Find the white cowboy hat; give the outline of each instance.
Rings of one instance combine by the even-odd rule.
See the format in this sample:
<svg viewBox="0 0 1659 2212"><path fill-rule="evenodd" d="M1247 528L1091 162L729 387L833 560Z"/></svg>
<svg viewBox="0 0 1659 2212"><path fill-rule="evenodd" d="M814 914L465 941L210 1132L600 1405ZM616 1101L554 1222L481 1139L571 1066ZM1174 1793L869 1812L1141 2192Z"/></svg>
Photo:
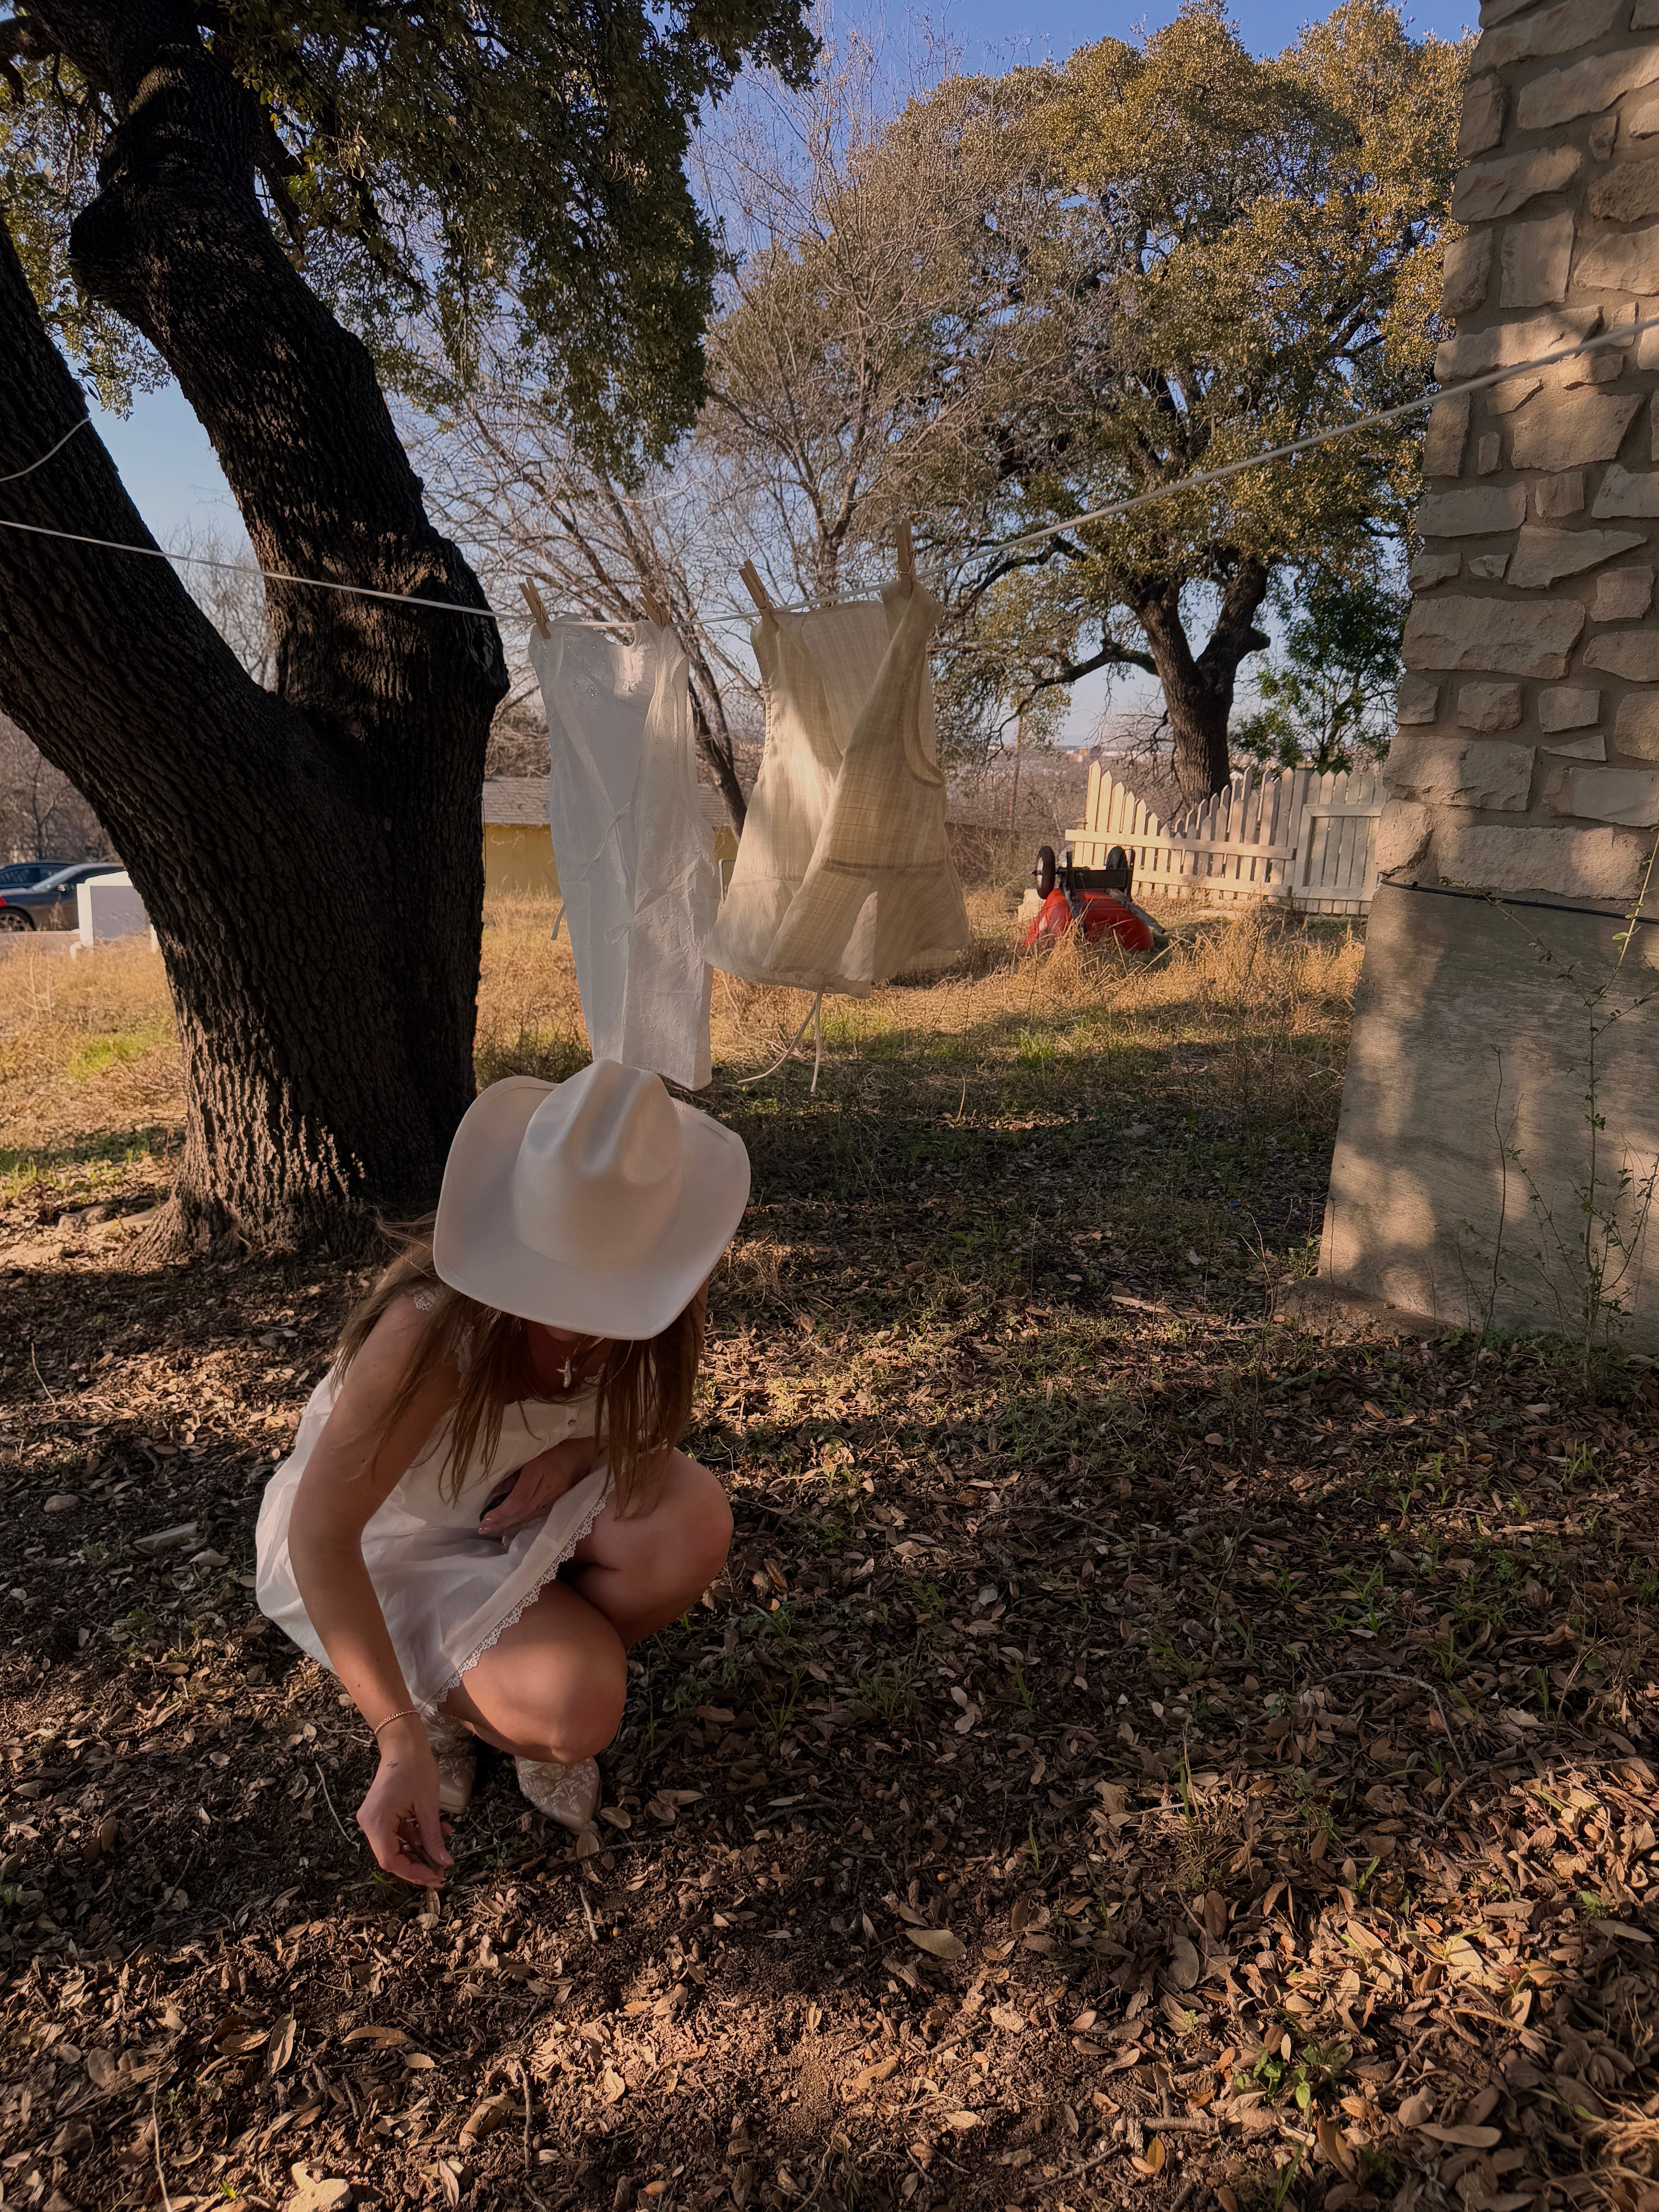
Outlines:
<svg viewBox="0 0 1659 2212"><path fill-rule="evenodd" d="M434 1239L434 1268L444 1283L478 1303L561 1328L631 1341L653 1338L686 1307L732 1238L748 1200L750 1167L742 1139L704 1113L672 1099L659 1077L599 1059L561 1085L514 1076L492 1085L474 1101L454 1134L446 1165Z"/></svg>

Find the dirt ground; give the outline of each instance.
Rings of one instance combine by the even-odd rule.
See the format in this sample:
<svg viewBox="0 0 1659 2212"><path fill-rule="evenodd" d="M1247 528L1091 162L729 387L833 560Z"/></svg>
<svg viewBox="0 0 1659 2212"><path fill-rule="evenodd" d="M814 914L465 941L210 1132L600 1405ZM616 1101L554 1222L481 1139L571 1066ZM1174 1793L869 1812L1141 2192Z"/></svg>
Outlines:
<svg viewBox="0 0 1659 2212"><path fill-rule="evenodd" d="M1316 1233L1354 960L1337 941L1232 931L1221 951L1193 939L1161 1012L1105 964L1042 981L1008 967L994 1006L947 983L844 1016L813 1097L802 1067L746 1090L730 1056L707 1100L751 1146L757 1198L716 1288L708 1379L690 1446L729 1482L738 1529L728 1573L690 1618L638 1651L595 1850L543 1823L490 1756L437 1903L379 1876L351 1821L373 1756L357 1714L252 1607L253 1512L363 1276L309 1261L137 1266L141 1215L167 1183L167 1085L146 1060L146 1142L16 1155L0 1221L3 1818L0 2167L4 2207L633 2206L1181 2208L1659 2208L1659 1859L1653 1822L1656 1380L1644 1363L1560 1344L1324 1336L1267 1314Z"/></svg>

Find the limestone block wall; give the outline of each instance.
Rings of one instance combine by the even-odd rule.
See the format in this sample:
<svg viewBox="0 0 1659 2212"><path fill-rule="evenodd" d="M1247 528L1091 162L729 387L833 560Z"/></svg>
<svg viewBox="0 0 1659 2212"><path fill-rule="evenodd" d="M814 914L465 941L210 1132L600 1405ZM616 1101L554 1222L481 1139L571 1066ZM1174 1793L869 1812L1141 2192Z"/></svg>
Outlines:
<svg viewBox="0 0 1659 2212"><path fill-rule="evenodd" d="M1659 621L1653 611L1659 512L1659 329L1473 394L1440 400L1430 418L1419 526L1427 544L1414 565L1397 735L1384 772L1390 803L1379 830L1381 868L1414 878L1620 903L1636 890L1659 819ZM1462 122L1453 215L1469 229L1449 252L1443 305L1457 321L1435 363L1437 380L1449 384L1659 313L1659 0L1486 0Z"/></svg>
<svg viewBox="0 0 1659 2212"><path fill-rule="evenodd" d="M1659 333L1633 327L1659 312L1659 0L1485 0L1462 127L1453 213L1468 229L1448 255L1444 304L1455 325L1436 364L1446 385L1602 333L1612 342L1570 362L1438 403L1431 416L1396 738L1386 764L1378 867L1324 1225L1321 1271L1327 1283L1460 1326L1551 1329L1659 1354L1659 897L1626 933L1659 827Z"/></svg>

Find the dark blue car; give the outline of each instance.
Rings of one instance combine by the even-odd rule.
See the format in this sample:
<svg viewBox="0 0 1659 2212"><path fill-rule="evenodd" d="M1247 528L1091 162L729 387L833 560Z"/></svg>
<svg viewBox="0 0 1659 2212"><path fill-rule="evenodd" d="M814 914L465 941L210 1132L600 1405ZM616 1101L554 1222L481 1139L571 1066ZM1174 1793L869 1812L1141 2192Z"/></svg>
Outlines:
<svg viewBox="0 0 1659 2212"><path fill-rule="evenodd" d="M31 860L0 865L0 893L7 890L32 887L73 864L59 859Z"/></svg>
<svg viewBox="0 0 1659 2212"><path fill-rule="evenodd" d="M121 863L109 859L55 865L51 872L33 883L15 887L0 882L0 930L65 930L78 927L79 917L76 887L87 878L118 872ZM29 868L46 864L18 863L15 867Z"/></svg>

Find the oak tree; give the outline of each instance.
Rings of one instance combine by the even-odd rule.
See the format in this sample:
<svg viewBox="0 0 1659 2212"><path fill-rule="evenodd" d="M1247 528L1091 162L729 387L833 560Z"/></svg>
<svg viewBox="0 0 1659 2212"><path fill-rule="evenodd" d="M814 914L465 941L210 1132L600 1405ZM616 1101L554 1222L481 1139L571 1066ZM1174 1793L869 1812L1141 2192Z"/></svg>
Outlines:
<svg viewBox="0 0 1659 2212"><path fill-rule="evenodd" d="M192 1244L337 1245L355 1241L373 1209L429 1202L453 1124L469 1100L483 883L478 798L489 720L506 679L495 623L466 562L429 522L382 388L416 383L429 403L468 379L476 331L510 290L521 362L610 465L662 448L695 413L717 251L683 171L691 127L751 57L798 81L811 59L799 0L614 0L603 9L544 0L15 0L0 29L0 69L11 100L0 262L0 477L27 466L85 412L75 370L109 394L166 365L210 436L263 569L352 588L270 581L271 689L251 678L163 560L0 528L0 703L91 800L143 895L164 950L185 1062L186 1146L162 1234ZM105 451L88 428L41 468L0 489L0 520L155 550ZM397 605L365 590L437 602Z"/></svg>
<svg viewBox="0 0 1659 2212"><path fill-rule="evenodd" d="M1182 795L1199 799L1227 781L1229 723L1240 665L1269 642L1258 621L1273 580L1294 568L1363 574L1407 526L1417 480L1420 421L1365 430L1315 452L1097 524L1073 519L1420 395L1429 382L1464 47L1410 36L1386 0L1347 0L1277 58L1253 58L1218 0L1185 0L1175 21L1139 43L1109 39L1077 51L1063 66L949 82L899 119L884 149L896 171L936 170L946 149L964 177L1000 179L967 213L976 240L971 285L936 330L931 388L939 395L931 453L913 449L914 502L957 578L957 689L983 706L1037 702L1095 671L1143 670L1160 682ZM1009 549L1022 533L1059 524L1040 544Z"/></svg>

